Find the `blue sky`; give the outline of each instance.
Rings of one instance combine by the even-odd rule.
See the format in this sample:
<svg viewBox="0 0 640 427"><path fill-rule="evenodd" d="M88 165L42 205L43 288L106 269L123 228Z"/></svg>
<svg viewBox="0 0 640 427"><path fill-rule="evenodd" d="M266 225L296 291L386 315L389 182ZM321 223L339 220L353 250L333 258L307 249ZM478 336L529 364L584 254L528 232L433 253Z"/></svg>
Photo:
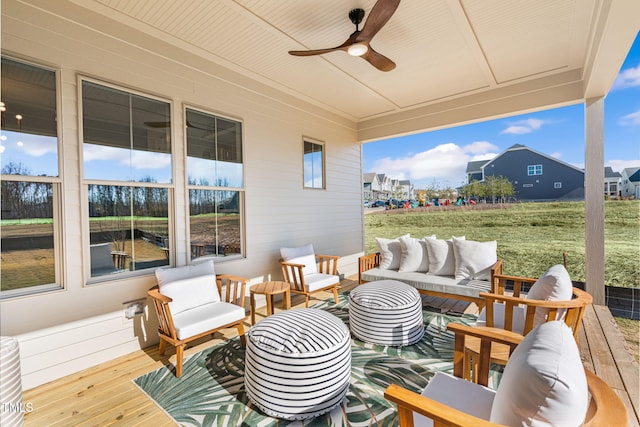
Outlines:
<svg viewBox="0 0 640 427"><path fill-rule="evenodd" d="M364 172L384 173L395 179L409 179L416 188L423 188L434 185L438 187L458 187L466 182L465 170L468 161L490 159L515 144L521 144L580 168L584 168L584 104L570 106L440 130L368 143L363 146ZM640 32L635 40L615 82L605 100L605 165L618 172L627 167L640 167Z"/></svg>

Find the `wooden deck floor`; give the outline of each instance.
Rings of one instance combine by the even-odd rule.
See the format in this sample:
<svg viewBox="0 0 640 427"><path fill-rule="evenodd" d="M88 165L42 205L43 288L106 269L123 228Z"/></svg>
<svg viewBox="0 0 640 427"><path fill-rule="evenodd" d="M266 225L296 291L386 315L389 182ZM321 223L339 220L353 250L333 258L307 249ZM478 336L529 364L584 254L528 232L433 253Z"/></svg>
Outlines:
<svg viewBox="0 0 640 427"><path fill-rule="evenodd" d="M176 360L172 350L167 351L167 357L159 357L156 345L24 392L24 402L33 405L33 411L25 415L25 427L54 426L108 426L113 424L131 426L174 426L174 422L131 382L135 378ZM601 306L590 307L585 314L580 339L580 349L584 364L602 378L617 391L627 407L631 426L640 427L640 419L638 415L638 406L640 399L638 364L629 351L608 309ZM431 298L428 303L445 311L468 311L476 307L450 300ZM187 357L234 335L236 330L229 330L228 335L218 335L213 339L203 339L185 351ZM356 281L347 279L341 283L340 291L349 290L356 286ZM292 300L292 307L299 307L305 304L299 296ZM330 298L331 294L319 294L318 299Z"/></svg>

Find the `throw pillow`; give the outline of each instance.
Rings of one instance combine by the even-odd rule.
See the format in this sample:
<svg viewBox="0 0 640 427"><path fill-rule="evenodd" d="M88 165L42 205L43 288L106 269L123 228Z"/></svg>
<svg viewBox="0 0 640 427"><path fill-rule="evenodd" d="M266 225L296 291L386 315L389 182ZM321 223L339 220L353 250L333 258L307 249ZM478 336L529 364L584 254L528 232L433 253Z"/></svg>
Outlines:
<svg viewBox="0 0 640 427"><path fill-rule="evenodd" d="M166 282L159 284L159 289L160 293L173 299L169 304L172 315L176 315L184 311L206 304L219 302L220 298L217 287L215 275L203 275Z"/></svg>
<svg viewBox="0 0 640 427"><path fill-rule="evenodd" d="M427 247L429 262L429 273L441 276L453 276L455 272L455 258L453 250L453 243L451 240L427 239L423 239ZM466 237L462 236L457 239L463 239Z"/></svg>
<svg viewBox="0 0 640 427"><path fill-rule="evenodd" d="M551 301L571 300L573 295L573 285L566 269L563 265L559 264L551 267L542 275L541 275L530 289L527 295L528 299ZM534 327L546 321L548 315L549 309L537 308L534 319ZM567 310L558 310L558 318L562 318Z"/></svg>
<svg viewBox="0 0 640 427"><path fill-rule="evenodd" d="M376 239L381 254L380 269L399 269L401 261L402 253L399 237L395 239L377 238ZM407 234L400 237L409 237L409 234Z"/></svg>
<svg viewBox="0 0 640 427"><path fill-rule="evenodd" d="M205 275L215 275L215 269L213 260L206 260L206 261L191 265L173 268L164 268L156 269L155 273L158 285L178 280L194 277Z"/></svg>
<svg viewBox="0 0 640 427"><path fill-rule="evenodd" d="M318 272L315 254L312 244L308 244L300 247L282 248L280 250L282 260L296 264L302 264L306 267L303 268L303 275L311 274Z"/></svg>
<svg viewBox="0 0 640 427"><path fill-rule="evenodd" d="M428 272L429 263L428 254L425 242L421 239L414 238L407 236L401 236L399 240L401 247L401 264L400 262L399 272ZM435 234L424 238L429 238L436 239Z"/></svg>
<svg viewBox="0 0 640 427"><path fill-rule="evenodd" d="M589 398L586 377L577 345L569 327L561 321L553 321L541 325L531 331L516 348L508 360L494 399L490 418L491 422L506 425L545 425L580 426L585 419Z"/></svg>
<svg viewBox="0 0 640 427"><path fill-rule="evenodd" d="M455 279L465 279L491 280L491 269L497 260L497 241L480 242L461 239L453 237L453 245L455 261Z"/></svg>

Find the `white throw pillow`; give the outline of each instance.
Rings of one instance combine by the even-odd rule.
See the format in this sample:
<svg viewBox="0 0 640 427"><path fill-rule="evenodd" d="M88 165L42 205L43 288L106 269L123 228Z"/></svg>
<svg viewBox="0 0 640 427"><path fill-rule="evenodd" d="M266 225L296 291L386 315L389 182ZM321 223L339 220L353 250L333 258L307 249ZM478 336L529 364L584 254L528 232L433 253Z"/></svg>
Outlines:
<svg viewBox="0 0 640 427"><path fill-rule="evenodd" d="M545 273L538 278L527 294L527 299L543 300L548 301L564 301L571 300L573 295L573 285L569 275L565 267L561 264L557 264L548 269ZM534 327L546 321L548 315L549 309L540 308L536 308L536 313L534 319ZM558 310L558 319L562 318L567 310Z"/></svg>
<svg viewBox="0 0 640 427"><path fill-rule="evenodd" d="M206 275L215 275L215 269L213 260L206 260L206 261L191 265L173 268L164 268L156 269L155 273L158 285L162 285L166 283L188 278Z"/></svg>
<svg viewBox="0 0 640 427"><path fill-rule="evenodd" d="M379 268L384 269L392 269L397 270L400 266L402 255L402 251L399 239L403 237L409 237L409 234L407 234L395 239L375 238L379 247L381 255L381 259Z"/></svg>
<svg viewBox="0 0 640 427"><path fill-rule="evenodd" d="M510 357L505 368L493 402L490 421L499 424L525 426L562 426L569 427L581 425L586 416L589 398L586 377L577 345L569 327L561 321L553 321L541 325L531 331L516 348Z"/></svg>
<svg viewBox="0 0 640 427"><path fill-rule="evenodd" d="M441 276L453 276L455 272L455 258L453 250L453 243L451 240L427 239L423 239L427 247L429 262L429 273ZM462 236L461 237L457 237L457 239L463 239L466 237Z"/></svg>
<svg viewBox="0 0 640 427"><path fill-rule="evenodd" d="M218 292L215 275L204 275L176 280L159 284L159 289L160 293L173 299L169 304L170 309L173 316L185 311L203 305L220 301L220 297Z"/></svg>
<svg viewBox="0 0 640 427"><path fill-rule="evenodd" d="M464 279L491 280L491 269L497 260L497 241L480 242L462 239L453 237L453 246L455 257L455 279Z"/></svg>
<svg viewBox="0 0 640 427"><path fill-rule="evenodd" d="M302 264L306 267L303 268L303 275L311 274L318 272L315 254L312 244L308 244L300 247L284 248L280 248L281 257L283 261L290 262L296 264Z"/></svg>
<svg viewBox="0 0 640 427"><path fill-rule="evenodd" d="M425 242L421 239L414 238L407 236L401 236L399 240L401 247L401 264L400 262L399 272L428 272L429 263L428 254ZM435 235L426 237L425 239L429 238L436 239Z"/></svg>

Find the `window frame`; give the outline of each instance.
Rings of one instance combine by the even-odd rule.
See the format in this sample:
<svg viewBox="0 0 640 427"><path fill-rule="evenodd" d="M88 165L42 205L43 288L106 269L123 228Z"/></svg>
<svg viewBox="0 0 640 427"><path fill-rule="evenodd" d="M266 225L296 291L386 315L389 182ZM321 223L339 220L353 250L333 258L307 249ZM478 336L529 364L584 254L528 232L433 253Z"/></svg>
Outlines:
<svg viewBox="0 0 640 427"><path fill-rule="evenodd" d="M554 189L562 189L562 182L554 182Z"/></svg>
<svg viewBox="0 0 640 427"><path fill-rule="evenodd" d="M175 217L175 195L176 167L173 112L174 112L174 104L171 99L148 92L135 89L125 85L77 74L78 123L78 155L81 190L80 202L81 206L84 286L92 286L107 283L111 283L131 277L154 274L156 267L152 267L140 270L128 270L112 274L95 276L91 276L90 239L90 214L88 205L89 197L89 185L120 186L134 188L161 188L167 190L167 230L169 242L169 250L168 265L162 267L170 267L175 265ZM96 179L85 179L84 144L83 113L84 109L82 88L85 81L112 89L121 91L158 101L164 102L169 105L169 117L171 125L171 140L170 144L171 156L171 182L165 183L157 183Z"/></svg>
<svg viewBox="0 0 640 427"><path fill-rule="evenodd" d="M64 204L62 199L64 194L63 169L63 147L61 135L63 127L61 91L62 85L61 74L59 68L20 57L16 55L1 53L1 58L49 71L54 73L55 89L57 160L57 176L19 175L8 175L0 174L0 181L6 181L51 184L53 193L53 211L52 215L53 227L54 282L47 283L9 290L0 290L0 301L41 294L48 292L66 290L63 254L64 254Z"/></svg>
<svg viewBox="0 0 640 427"><path fill-rule="evenodd" d="M184 168L185 208L186 228L185 251L188 264L197 261L212 259L217 263L246 258L246 215L245 204L246 190L245 137L245 123L241 118L219 113L210 109L198 107L191 104L184 103L182 106L182 113L183 121L186 130L187 116L187 110L191 110L196 112L225 120L237 122L241 124L241 131L240 135L241 139L242 161L242 187L189 184L189 172L187 162L188 143L187 132L184 133L183 146L184 158L183 156ZM227 191L238 192L239 200L238 200L240 235L240 252L236 254L228 256L215 256L214 254L206 255L192 259L191 256L191 226L190 195L192 190L217 191Z"/></svg>
<svg viewBox="0 0 640 427"><path fill-rule="evenodd" d="M535 164L531 165L527 165L527 175L530 176L535 176L542 175L543 173L543 169L542 164Z"/></svg>
<svg viewBox="0 0 640 427"><path fill-rule="evenodd" d="M302 141L302 182L304 190L326 190L326 144L324 141L318 140L314 138L303 136ZM307 186L305 178L306 174L305 164L305 144L307 143L317 145L321 147L321 174L322 184L320 187L312 186ZM316 176L314 173L312 180L313 182Z"/></svg>

